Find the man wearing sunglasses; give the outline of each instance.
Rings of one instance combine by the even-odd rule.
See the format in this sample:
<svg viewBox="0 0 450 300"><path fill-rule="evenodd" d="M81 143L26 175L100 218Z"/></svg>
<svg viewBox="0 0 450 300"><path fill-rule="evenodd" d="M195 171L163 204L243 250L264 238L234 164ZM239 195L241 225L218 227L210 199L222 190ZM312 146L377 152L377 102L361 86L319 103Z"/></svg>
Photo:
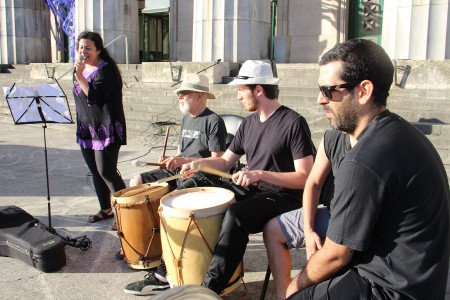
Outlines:
<svg viewBox="0 0 450 300"><path fill-rule="evenodd" d="M174 91L178 95L179 108L183 115L179 139L178 150L174 156L161 157L159 162L165 167L140 174L132 178L130 182L130 186L156 181L173 176L178 174L182 165L206 157L220 157L226 149L226 128L223 119L207 107L206 99L215 99L215 95L209 92L209 79L204 75L187 73L180 87ZM161 263L156 270L151 271L146 275L144 280L128 284L123 291L137 295L149 295L162 290L169 288L169 284L166 278L166 269L164 261L161 258ZM199 172L192 177L187 179L181 178L175 179L168 182L170 190L207 186L216 186L220 184L219 177L207 173Z"/></svg>
<svg viewBox="0 0 450 300"><path fill-rule="evenodd" d="M449 197L449 184L442 161L430 141L410 123L385 108L393 78L394 69L391 60L381 47L369 40L353 39L336 45L320 59L320 68L318 101L334 129L326 133L311 175L308 179L303 196L303 210L292 211L276 218L270 232L265 234L265 243L272 247L268 254L274 272L275 282L287 287L284 295L277 294L277 298L300 299L445 299L450 250ZM316 163L322 164L322 172L331 167L334 177L334 195L330 201L329 223L325 230L319 228L317 220L325 218L316 213L316 209L306 209L318 196L311 197L308 182L315 180L320 190L320 181L324 173L315 173ZM305 240L298 244L312 250L305 268L290 282L290 272L280 260L287 255L287 248L300 238ZM321 150L327 156L320 159Z"/></svg>

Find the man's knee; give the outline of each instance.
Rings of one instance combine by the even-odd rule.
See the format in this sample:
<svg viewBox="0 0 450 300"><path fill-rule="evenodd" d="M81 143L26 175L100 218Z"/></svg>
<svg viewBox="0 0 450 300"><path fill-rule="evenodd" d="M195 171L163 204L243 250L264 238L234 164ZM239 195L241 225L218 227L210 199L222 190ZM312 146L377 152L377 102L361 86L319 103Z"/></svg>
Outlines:
<svg viewBox="0 0 450 300"><path fill-rule="evenodd" d="M265 243L277 242L280 243L287 243L287 241L283 232L280 227L278 219L278 217L274 217L265 224L263 231L263 238Z"/></svg>
<svg viewBox="0 0 450 300"><path fill-rule="evenodd" d="M130 187L138 185L143 183L142 181L142 177L139 175L137 175L133 177L130 180Z"/></svg>
<svg viewBox="0 0 450 300"><path fill-rule="evenodd" d="M277 231L277 227L278 223L277 218L278 217L273 218L266 223L264 227L263 232L264 241L271 239L276 233Z"/></svg>

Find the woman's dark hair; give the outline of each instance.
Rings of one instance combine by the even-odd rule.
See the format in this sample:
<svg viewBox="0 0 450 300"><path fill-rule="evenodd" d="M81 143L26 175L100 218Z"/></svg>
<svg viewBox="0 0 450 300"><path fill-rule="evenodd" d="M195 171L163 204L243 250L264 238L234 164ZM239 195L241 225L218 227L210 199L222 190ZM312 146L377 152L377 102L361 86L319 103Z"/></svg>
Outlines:
<svg viewBox="0 0 450 300"><path fill-rule="evenodd" d="M274 85L258 84L254 84L250 85L246 85L253 91L256 87L258 85L260 85L263 89L266 97L269 99L273 100L278 98L279 93L279 89L278 85Z"/></svg>
<svg viewBox="0 0 450 300"><path fill-rule="evenodd" d="M382 47L369 40L361 39L352 39L345 42L337 44L330 50L322 56L319 65L325 65L340 60L343 64L343 69L340 78L347 82L359 82L363 80L368 80L372 82L374 86L373 97L373 103L377 106L385 106L389 95L389 91L393 81L393 76L394 68L391 60Z"/></svg>
<svg viewBox="0 0 450 300"><path fill-rule="evenodd" d="M112 58L107 50L103 45L103 41L101 37L98 33L90 31L84 31L79 34L79 35L77 39L76 48L78 49L79 45L79 41L82 39L88 39L94 42L95 46L97 50L100 50L100 55L99 53L100 58L112 65L114 70L117 75L117 76L120 81L120 85L122 86L123 84L121 74L117 64L113 58Z"/></svg>

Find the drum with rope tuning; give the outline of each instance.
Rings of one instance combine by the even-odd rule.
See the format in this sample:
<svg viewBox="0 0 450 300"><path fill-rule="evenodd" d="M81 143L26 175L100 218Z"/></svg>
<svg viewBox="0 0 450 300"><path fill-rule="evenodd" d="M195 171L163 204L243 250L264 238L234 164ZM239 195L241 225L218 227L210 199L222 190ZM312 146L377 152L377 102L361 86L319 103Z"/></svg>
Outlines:
<svg viewBox="0 0 450 300"><path fill-rule="evenodd" d="M191 188L174 191L162 197L159 211L161 223L161 240L163 252L163 256L168 274L167 278L171 286L188 285L201 285L212 259L212 254L218 238L223 218L228 206L235 202L234 194L230 191L222 188L208 187L200 188ZM242 262L233 275L228 285L220 295L225 295L231 292L238 286L243 275Z"/></svg>
<svg viewBox="0 0 450 300"><path fill-rule="evenodd" d="M169 192L169 188L167 183L162 183L158 184L152 183L147 183L123 189L117 192L113 193L111 201L116 213L117 231L121 244L125 261L130 268L143 270L158 267L162 253L160 234L160 221L158 212L158 208L160 204L160 198Z"/></svg>

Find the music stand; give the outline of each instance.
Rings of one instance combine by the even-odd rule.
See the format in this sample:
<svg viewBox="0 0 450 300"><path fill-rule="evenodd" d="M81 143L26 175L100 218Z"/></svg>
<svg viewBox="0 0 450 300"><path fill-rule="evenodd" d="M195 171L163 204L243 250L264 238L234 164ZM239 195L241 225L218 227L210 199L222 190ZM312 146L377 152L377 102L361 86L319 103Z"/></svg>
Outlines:
<svg viewBox="0 0 450 300"><path fill-rule="evenodd" d="M3 90L15 125L28 124L33 124L42 123L44 142L44 152L46 173L48 212L48 221L50 229L51 227L51 218L50 195L49 182L48 163L46 141L46 133L47 123L51 123L74 124L72 118L66 95L65 94L56 80L53 84L43 84L32 86L19 86L14 83L12 87L4 87Z"/></svg>

